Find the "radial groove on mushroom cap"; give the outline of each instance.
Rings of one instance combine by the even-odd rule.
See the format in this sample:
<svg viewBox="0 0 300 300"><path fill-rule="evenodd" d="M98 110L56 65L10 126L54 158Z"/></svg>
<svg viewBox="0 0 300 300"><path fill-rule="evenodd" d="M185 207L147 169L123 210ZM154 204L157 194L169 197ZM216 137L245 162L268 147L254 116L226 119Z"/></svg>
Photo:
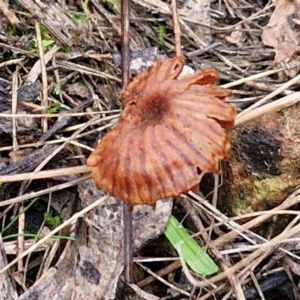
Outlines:
<svg viewBox="0 0 300 300"><path fill-rule="evenodd" d="M92 176L98 188L103 189L124 201L130 207L139 204L155 205L157 200L179 195L197 185L205 173L219 173L218 167L220 160L227 159L230 146L230 142L224 130L233 128L236 109L221 100L231 95L230 91L214 85L219 79L217 71L213 69L198 71L194 74L179 77L183 67L185 59L181 56L162 62L157 62L146 71L135 77L123 93L123 103L124 107L121 116L121 122L103 138L86 162L92 169Z"/></svg>

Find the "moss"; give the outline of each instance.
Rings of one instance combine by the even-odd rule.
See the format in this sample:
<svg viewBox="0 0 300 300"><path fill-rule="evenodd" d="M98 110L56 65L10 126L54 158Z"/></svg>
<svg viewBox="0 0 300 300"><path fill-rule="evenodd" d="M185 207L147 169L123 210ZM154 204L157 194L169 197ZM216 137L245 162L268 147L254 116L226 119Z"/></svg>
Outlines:
<svg viewBox="0 0 300 300"><path fill-rule="evenodd" d="M257 177L255 180L246 182L247 181L241 182L237 185L234 186L234 190L233 197L228 201L227 206L230 215L240 215L251 212L256 211L266 210L274 207L278 205L293 191L296 186L300 184L300 178L296 178L288 176L277 176L279 177L267 178L260 180Z"/></svg>

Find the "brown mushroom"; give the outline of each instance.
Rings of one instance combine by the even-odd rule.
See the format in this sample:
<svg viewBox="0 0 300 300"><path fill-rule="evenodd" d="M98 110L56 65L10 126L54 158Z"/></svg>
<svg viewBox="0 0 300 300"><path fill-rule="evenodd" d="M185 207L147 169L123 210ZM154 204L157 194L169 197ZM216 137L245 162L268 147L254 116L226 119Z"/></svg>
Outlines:
<svg viewBox="0 0 300 300"><path fill-rule="evenodd" d="M92 176L98 188L103 189L122 200L131 208L137 204L145 204L154 206L157 200L179 195L186 192L199 183L204 173L219 173L219 161L227 158L230 147L230 143L223 128L228 129L233 128L236 109L220 100L231 95L230 91L214 85L220 79L216 70L210 69L196 72L192 75L186 75L178 78L183 68L185 60L183 56L178 56L164 62L157 62L146 71L137 76L133 80L123 92L123 103L124 107L121 116L121 122L102 139L87 161L92 170Z"/></svg>

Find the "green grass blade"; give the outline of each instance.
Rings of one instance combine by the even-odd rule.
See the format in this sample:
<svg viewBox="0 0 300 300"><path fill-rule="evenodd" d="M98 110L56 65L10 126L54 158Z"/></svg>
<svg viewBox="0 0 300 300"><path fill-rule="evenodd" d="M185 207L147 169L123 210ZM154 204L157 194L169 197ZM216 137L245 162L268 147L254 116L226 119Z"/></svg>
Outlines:
<svg viewBox="0 0 300 300"><path fill-rule="evenodd" d="M15 240L18 236L22 236L26 238L33 238L40 239L46 236L43 234L37 234L25 233L23 234L14 234L8 235L2 238L3 240L10 239L14 238ZM75 241L76 239L72 237L68 236L57 235L53 235L52 237L51 235L51 239L55 239L70 240Z"/></svg>
<svg viewBox="0 0 300 300"><path fill-rule="evenodd" d="M13 218L5 228L4 227L0 233L2 236L3 234L3 233L9 229L17 220L20 216L22 214L26 212L39 198L34 198L36 199L31 200L31 202L25 207L24 208L18 215Z"/></svg>
<svg viewBox="0 0 300 300"><path fill-rule="evenodd" d="M198 274L206 276L214 274L218 272L219 268L212 259L198 244L189 234L185 228L180 224L176 218L171 215L170 219L164 232L167 238L177 251L181 253L184 259L187 264L192 270Z"/></svg>

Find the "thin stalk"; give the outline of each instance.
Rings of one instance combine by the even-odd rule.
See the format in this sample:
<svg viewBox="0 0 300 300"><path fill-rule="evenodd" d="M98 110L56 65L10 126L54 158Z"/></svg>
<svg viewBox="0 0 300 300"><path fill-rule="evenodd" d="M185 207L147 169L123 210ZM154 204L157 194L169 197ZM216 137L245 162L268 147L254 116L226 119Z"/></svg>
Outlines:
<svg viewBox="0 0 300 300"><path fill-rule="evenodd" d="M129 25L130 11L130 0L121 0L121 28L122 50L122 78L123 90L126 89L129 82L130 74L130 60L129 37L129 31L130 23ZM132 243L133 245L132 236L132 212L124 202L123 207L124 229L124 273L125 281L130 283L133 281L132 274L133 256Z"/></svg>
<svg viewBox="0 0 300 300"><path fill-rule="evenodd" d="M177 5L176 0L172 0L171 3L171 8L173 20L173 26L175 45L176 56L180 56L182 55L181 50L181 35L179 21L178 13L177 9Z"/></svg>

